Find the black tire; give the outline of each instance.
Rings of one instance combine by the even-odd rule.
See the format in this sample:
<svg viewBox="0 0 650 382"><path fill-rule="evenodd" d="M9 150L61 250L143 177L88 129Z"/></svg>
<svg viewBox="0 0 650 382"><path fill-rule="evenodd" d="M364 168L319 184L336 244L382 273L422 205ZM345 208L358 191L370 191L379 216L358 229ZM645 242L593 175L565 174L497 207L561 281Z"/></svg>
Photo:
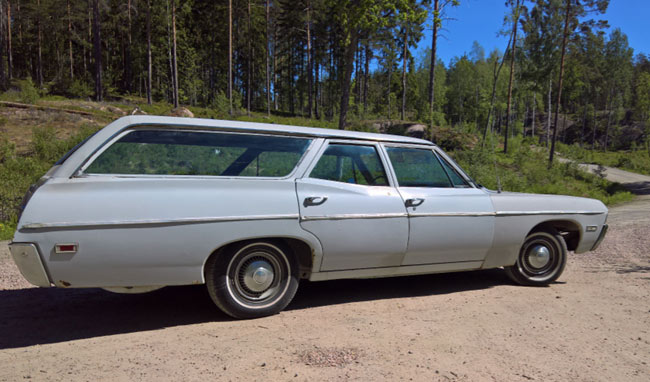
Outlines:
<svg viewBox="0 0 650 382"><path fill-rule="evenodd" d="M297 290L299 282L299 273L298 264L295 254L282 243L274 241L248 241L220 250L208 259L205 270L206 284L210 296L215 304L225 313L234 318L254 318L272 315L281 311L291 302Z"/></svg>
<svg viewBox="0 0 650 382"><path fill-rule="evenodd" d="M563 272L566 265L567 255L568 251L564 240L556 231L538 231L532 233L528 236L523 244L516 262L513 266L505 267L506 274L517 284L532 286L545 286L557 280Z"/></svg>

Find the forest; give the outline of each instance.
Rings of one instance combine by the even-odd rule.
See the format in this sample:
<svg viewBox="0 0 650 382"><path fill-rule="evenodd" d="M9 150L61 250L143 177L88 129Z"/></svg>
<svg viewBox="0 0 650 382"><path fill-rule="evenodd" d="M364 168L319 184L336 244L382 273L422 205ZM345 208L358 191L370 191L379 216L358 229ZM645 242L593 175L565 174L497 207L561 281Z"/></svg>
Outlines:
<svg viewBox="0 0 650 382"><path fill-rule="evenodd" d="M499 132L504 138L507 152L507 137L517 135L538 136L546 142L556 135L563 142L580 144L592 149L628 149L632 144L647 143L647 123L650 116L650 61L647 55L633 51L623 30L616 29L606 34L607 21L600 18L609 5L609 0L509 0L501 32L509 37L508 46L488 53L476 41L464 56L454 58L448 65L436 58L436 42L447 21L446 10L459 4L460 0L236 0L220 1L208 0L2 0L1 5L1 45L0 85L7 90L19 79L30 78L41 92L101 101L131 95L168 103L216 108L230 114L255 111L333 121L342 129L355 121L379 119L415 121L433 125ZM419 57L414 57L413 51L425 34L432 35L432 47Z"/></svg>
<svg viewBox="0 0 650 382"><path fill-rule="evenodd" d="M408 126L421 126L416 134L433 140L447 150L486 186L497 186L492 176L500 165L503 185L514 191L566 193L596 197L609 203L626 198L604 181L580 175L576 168L553 166L554 153L583 160L598 160L639 172L650 173L650 56L632 49L623 30L610 28L604 17L610 0L501 0L506 6L500 31L484 31L477 25L477 33L500 33L509 42L499 50L487 51L477 42L466 48L468 52L445 63L437 55L437 42L442 38L453 39L445 27L453 22L448 12L465 0L0 0L0 100L35 104L38 99L72 99L122 105L125 110L136 106L155 114L166 108L187 107L202 117L257 120L333 128L405 133ZM62 151L93 131L85 128L66 141L57 142L53 132L34 130L30 154L39 164L25 164L4 136L0 154L3 182L18 185L2 196L3 211L12 210L27 184L23 179L37 179ZM15 214L0 211L0 221L15 221ZM419 50L425 36L432 45ZM570 186L568 179L576 178L583 184Z"/></svg>

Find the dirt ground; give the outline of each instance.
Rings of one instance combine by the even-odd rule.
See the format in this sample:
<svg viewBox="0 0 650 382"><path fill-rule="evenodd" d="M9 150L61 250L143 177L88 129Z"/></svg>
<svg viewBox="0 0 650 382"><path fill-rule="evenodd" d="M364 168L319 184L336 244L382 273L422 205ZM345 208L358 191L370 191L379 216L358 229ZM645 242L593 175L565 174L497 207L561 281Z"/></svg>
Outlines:
<svg viewBox="0 0 650 382"><path fill-rule="evenodd" d="M386 279L302 282L295 299L286 311L272 317L234 322L214 307L203 287L170 287L144 295L119 295L94 289L84 290L39 289L28 286L11 261L5 242L0 244L0 381L32 380L99 381L105 380L250 381L284 380L299 381L326 380L503 381L648 381L650 370L650 195L641 196L634 202L611 209L609 234L597 252L570 255L566 271L557 283L543 289L511 285L502 270L495 270Z"/></svg>

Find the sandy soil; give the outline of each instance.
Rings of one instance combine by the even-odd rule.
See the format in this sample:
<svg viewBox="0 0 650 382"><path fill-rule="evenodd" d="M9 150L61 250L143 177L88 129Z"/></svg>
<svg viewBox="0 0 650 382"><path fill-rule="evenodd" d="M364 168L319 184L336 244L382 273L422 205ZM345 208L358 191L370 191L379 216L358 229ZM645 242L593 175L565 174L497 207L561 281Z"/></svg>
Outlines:
<svg viewBox="0 0 650 382"><path fill-rule="evenodd" d="M648 381L650 366L650 222L639 217L650 217L650 201L645 196L631 204L612 208L609 234L597 252L570 256L565 273L558 282L547 288L531 288L512 285L501 270L383 279L302 283L294 302L282 314L257 320L233 321L213 307L203 287L170 287L144 295L118 295L98 290L66 290L33 288L23 281L9 257L5 242L0 244L0 381L31 380L170 380L185 381L214 380L285 380L300 381L323 380L513 381ZM631 210L639 212L638 216L625 213Z"/></svg>

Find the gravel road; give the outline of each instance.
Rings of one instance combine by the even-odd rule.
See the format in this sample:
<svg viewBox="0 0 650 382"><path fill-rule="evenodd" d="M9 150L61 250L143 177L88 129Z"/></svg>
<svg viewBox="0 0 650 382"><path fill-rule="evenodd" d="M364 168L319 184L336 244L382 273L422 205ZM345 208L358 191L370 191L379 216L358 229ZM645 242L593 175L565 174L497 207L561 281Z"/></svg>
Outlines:
<svg viewBox="0 0 650 382"><path fill-rule="evenodd" d="M302 381L325 380L517 381L647 381L650 373L650 204L647 195L631 203L611 209L610 232L598 251L579 255L571 254L563 277L549 288L531 288L512 285L501 270L383 279L302 283L295 299L286 311L269 318L233 322L214 307L203 287L170 287L144 295L119 295L99 290L67 290L31 288L19 275L3 242L0 248L0 381L33 380L97 381L108 380L176 380L181 381L226 380L281 380Z"/></svg>

